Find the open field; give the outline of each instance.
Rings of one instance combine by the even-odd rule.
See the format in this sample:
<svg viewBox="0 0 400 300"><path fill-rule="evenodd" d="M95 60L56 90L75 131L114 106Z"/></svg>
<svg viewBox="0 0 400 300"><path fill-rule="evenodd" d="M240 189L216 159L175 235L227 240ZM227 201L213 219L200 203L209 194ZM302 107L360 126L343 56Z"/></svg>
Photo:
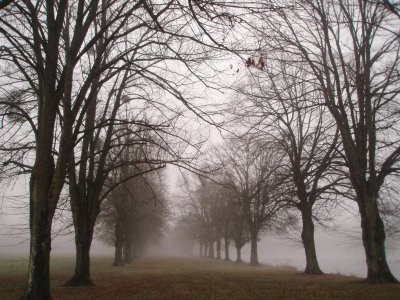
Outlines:
<svg viewBox="0 0 400 300"><path fill-rule="evenodd" d="M302 274L290 267L252 267L219 261L205 259L187 258L147 258L123 267L111 267L112 258L93 258L92 274L96 285L94 287L76 288L62 287L72 274L73 266L73 258L55 258L52 262L52 295L55 300L60 299L111 299L118 300L131 299L154 300L159 299L174 300L185 299L210 300L214 299L239 300L262 299L364 299L400 299L400 285L369 285L361 284L359 278L337 275L307 276ZM18 299L24 288L26 273L26 260L11 258L0 260L0 299Z"/></svg>

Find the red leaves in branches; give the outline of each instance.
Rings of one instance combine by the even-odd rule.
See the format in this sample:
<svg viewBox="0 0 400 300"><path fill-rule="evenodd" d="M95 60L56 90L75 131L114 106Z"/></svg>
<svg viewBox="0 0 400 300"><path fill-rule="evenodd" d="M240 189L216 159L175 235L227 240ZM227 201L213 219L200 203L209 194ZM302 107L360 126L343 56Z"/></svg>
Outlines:
<svg viewBox="0 0 400 300"><path fill-rule="evenodd" d="M256 61L253 57L249 57L246 61L246 66L247 68L254 67L260 70L264 70L265 64L265 62L262 54L261 52L260 59L259 57L257 64Z"/></svg>
<svg viewBox="0 0 400 300"><path fill-rule="evenodd" d="M253 58L251 57L249 57L246 61L246 67L249 68L253 66L255 66L255 62Z"/></svg>

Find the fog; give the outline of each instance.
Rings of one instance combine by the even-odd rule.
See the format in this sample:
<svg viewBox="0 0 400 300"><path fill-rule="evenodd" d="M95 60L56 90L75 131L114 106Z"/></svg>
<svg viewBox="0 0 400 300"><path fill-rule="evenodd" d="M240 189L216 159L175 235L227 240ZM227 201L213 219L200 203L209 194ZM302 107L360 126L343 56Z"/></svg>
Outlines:
<svg viewBox="0 0 400 300"><path fill-rule="evenodd" d="M316 247L319 264L324 273L337 273L362 277L366 276L367 271L364 252L361 241L361 234L359 217L343 211L331 226L323 229L317 227L316 234ZM28 258L29 248L27 229L28 216L27 211L23 204L26 200L18 204L13 196L13 201L8 201L11 195L21 194L26 183L19 183L6 193L1 204L0 223L0 256L4 258L17 256ZM301 244L289 239L286 235L279 236L267 232L260 240L258 246L259 260L261 264L280 265L290 265L302 272L305 267L305 255ZM196 257L199 255L199 248L195 242L191 247L187 240L180 240L172 230L173 226L172 221L162 240L155 244L148 246L145 255L150 256L187 256L191 254ZM72 232L68 234L59 234L52 240L52 256L73 256L75 252L74 243L74 236ZM392 271L396 277L400 279L400 268L399 241L388 236L386 245L387 249L387 258ZM95 238L92 243L91 256L114 256L114 248ZM166 183L169 187L170 199L177 199L179 181L176 175L176 170L169 168L165 174L168 179ZM249 243L242 248L242 260L248 263L250 255L250 248ZM233 262L236 258L236 251L234 247L230 247L230 258ZM56 228L66 224L55 224Z"/></svg>
<svg viewBox="0 0 400 300"><path fill-rule="evenodd" d="M316 235L316 242L317 254L321 268L324 273L333 274L339 273L345 275L361 277L366 276L367 270L364 251L360 240L358 241L349 242L346 230L351 228L343 228L343 232L317 230ZM266 235L259 241L258 249L259 260L261 264L267 264L276 266L285 265L289 265L294 267L301 271L305 269L305 255L302 246L284 238L273 235ZM165 240L149 249L148 255L161 256L173 256L186 255L184 250L185 245L180 244L175 240L168 240L168 236ZM393 241L389 239L387 244L391 246L387 250L387 256L389 264L394 275L398 278L400 277L400 258L398 248ZM250 252L250 246L248 242L242 249L242 258L244 262L249 262ZM233 262L236 258L236 251L234 247L230 247L230 258ZM194 244L191 251L193 256L198 256L199 252L198 245ZM222 258L224 254L222 250Z"/></svg>
<svg viewBox="0 0 400 300"><path fill-rule="evenodd" d="M342 232L317 230L316 235L316 243L317 253L321 269L326 273L340 273L346 275L352 275L360 277L365 277L367 270L361 241L355 241L349 242L346 231L351 228L341 228ZM259 260L261 264L280 265L289 265L295 267L300 271L304 270L305 264L304 250L301 247L283 237L271 235L266 235L260 240L258 248ZM187 256L185 241L177 241L171 232L166 232L164 239L158 243L150 246L145 255L152 256ZM0 256L4 258L12 256L28 257L29 249L29 243L22 236L14 237L4 234L4 228L2 225L2 233L0 241ZM73 235L59 236L54 239L52 245L52 255L57 256L74 256L74 244ZM394 275L400 278L400 259L398 247L394 241L388 239L388 248L387 255L390 267ZM92 256L113 256L114 252L114 248L105 244L101 241L94 239L91 250ZM248 261L250 254L250 248L248 243L242 248L242 257L245 262ZM194 244L191 251L193 256L198 256L199 251L198 246ZM231 260L235 260L236 256L235 248L230 247L230 256ZM6 220L10 220L3 213L1 217L1 225Z"/></svg>

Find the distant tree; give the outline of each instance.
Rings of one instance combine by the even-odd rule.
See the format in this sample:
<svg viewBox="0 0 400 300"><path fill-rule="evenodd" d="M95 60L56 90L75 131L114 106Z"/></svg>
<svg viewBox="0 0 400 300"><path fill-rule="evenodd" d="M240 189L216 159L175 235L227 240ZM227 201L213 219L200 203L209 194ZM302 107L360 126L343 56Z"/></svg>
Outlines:
<svg viewBox="0 0 400 300"><path fill-rule="evenodd" d="M126 237L124 245L124 262L129 263L133 260L142 257L145 253L145 248L151 244L156 244L162 239L167 228L167 223L170 209L168 200L165 196L164 188L160 179L161 174L154 172L141 177L134 178L134 181L138 181L134 186L133 192L139 196L134 198L136 206L135 209L135 214L132 219L131 222L133 221L133 226L125 228L124 230Z"/></svg>
<svg viewBox="0 0 400 300"><path fill-rule="evenodd" d="M282 185L284 176L281 172L281 166L283 155L280 150L267 141L259 141L250 137L232 139L224 154L224 166L229 177L239 195L239 201L245 218L247 223L250 236L251 248L250 265L259 265L258 259L257 244L262 231L273 224L278 211L285 205L284 193L282 191Z"/></svg>
<svg viewBox="0 0 400 300"><path fill-rule="evenodd" d="M339 134L334 121L325 107L318 105L323 99L322 93L309 80L307 66L290 60L290 55L285 54L278 57L270 55L269 64L261 71L254 71L250 76L250 87L245 86L237 92L243 97L235 103L235 115L243 119L240 123L260 139L268 139L274 141L275 145L285 155L281 165L286 169L288 183L292 187L288 189L287 203L301 214L302 222L302 230L301 237L306 256L306 274L322 274L316 255L314 236L314 221L321 223L324 218L331 218L331 209L334 201L343 196L340 185L347 183L346 177L342 169L343 163L340 156L340 144ZM349 188L343 186L342 191ZM245 117L252 114L252 118ZM331 206L327 203L329 199Z"/></svg>
<svg viewBox="0 0 400 300"><path fill-rule="evenodd" d="M193 255L193 251L194 243L197 241L195 229L192 226L192 222L187 216L183 215L179 215L177 219L174 223L170 232L172 236L171 241L173 243L175 250L177 250L181 253L188 256ZM203 256L202 252L203 250L201 247L199 255L201 257Z"/></svg>
<svg viewBox="0 0 400 300"><path fill-rule="evenodd" d="M215 181L221 178L209 171L204 167L203 174L196 177L192 176L190 181L189 175L183 173L184 181L182 187L184 194L181 205L181 219L184 219L190 229L193 240L197 241L199 245L199 255L204 257L215 258L214 245L216 242L216 259L222 259L222 240L224 240L225 248L225 258L229 260L229 245L231 238L231 223L233 220L230 211L231 199L233 190L225 184Z"/></svg>
<svg viewBox="0 0 400 300"><path fill-rule="evenodd" d="M98 224L100 239L115 247L114 266L121 266L125 264L129 264L132 260L142 256L144 252L144 247L150 242L155 242L163 237L163 233L165 229L169 210L167 200L163 195L162 188L158 182L157 175L149 173L148 174L135 177L120 184L108 195L103 204ZM118 172L114 172L109 178L107 183L114 184L113 180L117 180ZM143 164L141 168L146 167Z"/></svg>
<svg viewBox="0 0 400 300"><path fill-rule="evenodd" d="M230 212L232 216L232 221L230 225L230 230L231 234L236 250L236 262L241 264L242 258L241 251L244 245L248 243L250 239L249 227L244 213L240 202L237 198L230 207Z"/></svg>
<svg viewBox="0 0 400 300"><path fill-rule="evenodd" d="M179 219L184 221L187 225L187 228L190 228L190 232L188 232L193 240L199 244L199 257L207 257L209 248L208 245L208 238L207 234L209 230L208 227L209 227L207 213L208 215L207 207L203 200L202 202L198 196L197 189L199 186L198 178L187 172L181 172L181 178L180 189L182 194L180 197L181 199L178 206L180 216Z"/></svg>
<svg viewBox="0 0 400 300"><path fill-rule="evenodd" d="M214 241L216 244L216 258L221 260L221 240L224 235L224 228L228 223L226 211L227 200L226 198L229 192L224 186L210 180L204 177L200 176L201 187L198 188L197 193L200 201L206 203L207 210L207 214L209 218L209 231L210 235L208 239L209 251L209 257L214 258L213 251L213 247Z"/></svg>
<svg viewBox="0 0 400 300"><path fill-rule="evenodd" d="M207 188L211 191L212 198L214 203L211 213L214 217L214 226L219 233L217 236L223 237L224 244L225 260L230 261L229 248L232 239L233 240L236 248L237 262L242 262L241 250L244 245L250 241L250 237L245 217L240 200L240 195L223 168L219 171L212 174L213 181L209 183ZM218 254L218 243L217 246L217 258L221 258Z"/></svg>
<svg viewBox="0 0 400 300"><path fill-rule="evenodd" d="M218 193L220 203L219 221L222 228L222 234L224 245L225 261L230 261L230 253L229 251L231 242L234 238L235 226L239 226L235 223L239 223L243 221L238 214L238 208L239 202L237 198L237 195L234 189L224 177L226 176L221 176L219 183L220 187ZM239 211L240 214L240 208Z"/></svg>

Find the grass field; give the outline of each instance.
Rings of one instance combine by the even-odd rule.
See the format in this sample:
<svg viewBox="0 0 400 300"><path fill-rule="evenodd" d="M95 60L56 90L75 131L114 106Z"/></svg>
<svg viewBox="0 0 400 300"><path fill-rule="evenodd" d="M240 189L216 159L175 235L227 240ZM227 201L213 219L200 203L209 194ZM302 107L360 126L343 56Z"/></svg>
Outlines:
<svg viewBox="0 0 400 300"><path fill-rule="evenodd" d="M201 300L224 299L228 300L273 299L363 299L400 299L400 285L369 285L361 284L360 278L337 275L308 276L302 274L290 267L252 267L214 260L190 258L147 258L123 267L111 267L112 259L95 257L92 261L92 276L96 285L92 287L67 288L62 286L72 274L73 268L73 258L54 258L51 265L52 283L52 294L54 299L94 299L98 300L102 299L125 300L123 299L164 300ZM26 260L12 258L0 260L0 300L18 299L24 288L26 276Z"/></svg>

